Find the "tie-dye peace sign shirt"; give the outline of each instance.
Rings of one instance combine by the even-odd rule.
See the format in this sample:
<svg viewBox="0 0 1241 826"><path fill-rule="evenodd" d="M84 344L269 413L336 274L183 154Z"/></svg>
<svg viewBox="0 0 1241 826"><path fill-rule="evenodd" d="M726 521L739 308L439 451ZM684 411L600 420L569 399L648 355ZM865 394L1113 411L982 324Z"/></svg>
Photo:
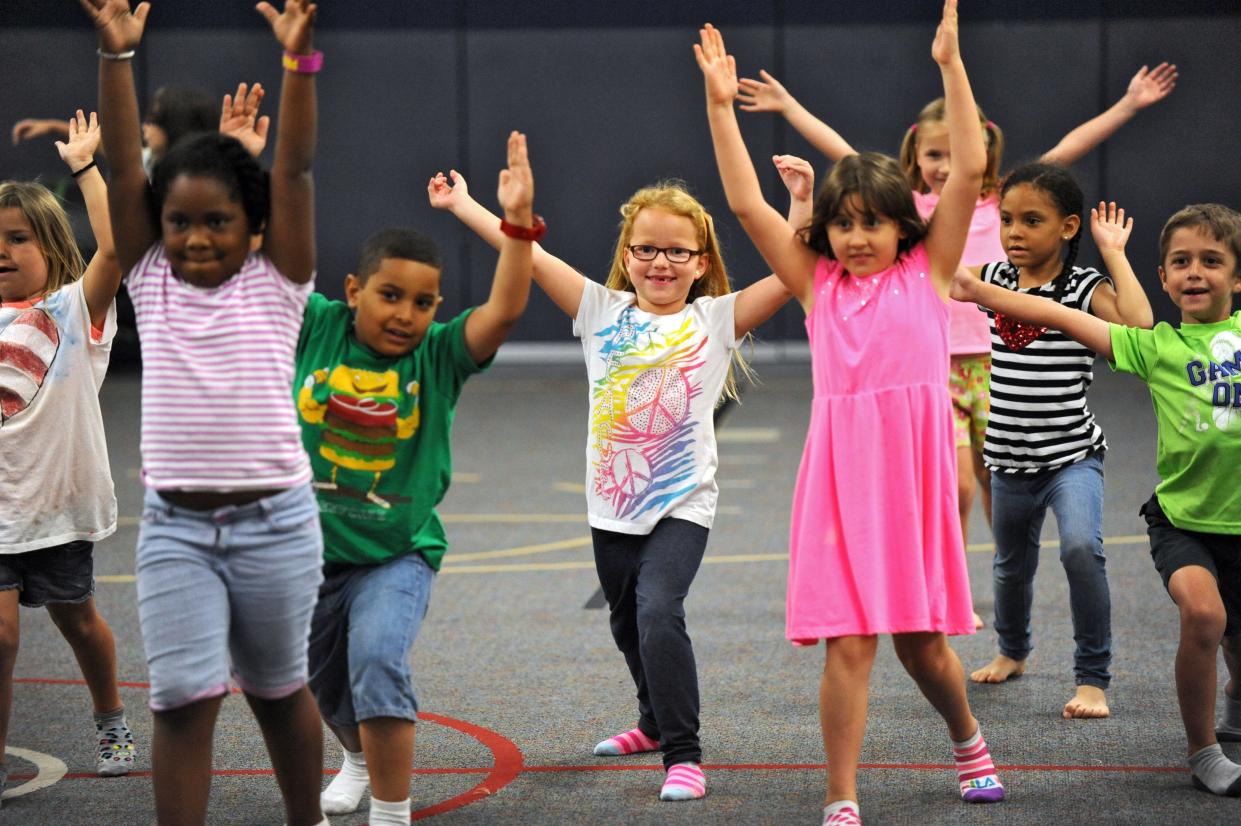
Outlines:
<svg viewBox="0 0 1241 826"><path fill-rule="evenodd" d="M94 339L80 279L34 304L0 306L0 554L20 553L79 540L97 541L111 534L116 528L116 505L98 396L107 369L115 326L115 303L109 308L102 336Z"/></svg>
<svg viewBox="0 0 1241 826"><path fill-rule="evenodd" d="M727 376L732 352L740 344L735 336L734 313L736 294L699 298L676 315L655 315L638 309L634 293L611 290L587 280L573 330L582 341L590 385L586 488L590 526L628 534L647 534L664 517L684 519L709 528L713 521L718 493L715 477L718 462L712 416Z"/></svg>

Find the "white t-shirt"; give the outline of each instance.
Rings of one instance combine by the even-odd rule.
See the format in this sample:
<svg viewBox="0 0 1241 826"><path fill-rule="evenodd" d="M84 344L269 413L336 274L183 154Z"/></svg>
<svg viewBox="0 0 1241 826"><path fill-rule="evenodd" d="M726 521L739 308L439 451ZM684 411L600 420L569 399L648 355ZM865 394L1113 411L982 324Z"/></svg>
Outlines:
<svg viewBox="0 0 1241 826"><path fill-rule="evenodd" d="M735 336L734 309L737 294L700 298L675 315L654 315L638 309L634 293L611 290L587 280L574 325L574 334L582 339L590 386L586 489L590 526L627 534L647 534L664 517L680 518L711 528L718 495L715 474L718 465L713 414L728 373L732 352L740 343Z"/></svg>
<svg viewBox="0 0 1241 826"><path fill-rule="evenodd" d="M116 328L114 303L107 312L102 339L94 341L81 280L66 286L29 308L0 307L0 554L15 554L80 540L97 541L115 532L117 511L98 396L106 372Z"/></svg>

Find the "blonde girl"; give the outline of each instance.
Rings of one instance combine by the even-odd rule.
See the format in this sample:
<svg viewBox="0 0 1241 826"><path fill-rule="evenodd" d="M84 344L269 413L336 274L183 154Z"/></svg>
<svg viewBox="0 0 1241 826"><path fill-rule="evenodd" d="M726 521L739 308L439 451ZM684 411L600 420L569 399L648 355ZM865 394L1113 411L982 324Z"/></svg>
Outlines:
<svg viewBox="0 0 1241 826"><path fill-rule="evenodd" d="M117 689L115 638L93 601L93 544L115 532L117 515L98 394L106 372L115 330L115 296L120 279L109 223L106 186L92 157L101 140L97 119L79 110L69 124L68 140L56 146L82 191L98 249L88 265L83 261L64 209L51 192L37 182L0 182L0 515L0 673L0 754L7 736L12 698L12 676L19 645L19 606L44 607L72 648L92 698L95 720L92 736L99 776L127 775L134 763L133 739ZM8 769L0 762L0 790Z"/></svg>
<svg viewBox="0 0 1241 826"><path fill-rule="evenodd" d="M618 756L661 750L666 773L660 792L661 801L680 801L704 797L707 783L700 765L698 680L683 604L701 562L717 507L716 448L712 412L726 387L737 348L749 332L786 302L789 294L772 275L740 291L732 292L711 216L680 182L664 182L639 190L621 206L621 225L606 285L595 283L537 245L534 250L534 280L573 321L573 332L582 339L590 384L590 419L587 443L587 500L597 572L610 609L611 630L638 690L638 725L595 745L596 756ZM501 242L500 221L469 196L464 179L453 170L450 179L439 173L428 185L432 205L449 211L494 247ZM781 157L776 164L795 195L793 221L805 222L812 179L806 163Z"/></svg>

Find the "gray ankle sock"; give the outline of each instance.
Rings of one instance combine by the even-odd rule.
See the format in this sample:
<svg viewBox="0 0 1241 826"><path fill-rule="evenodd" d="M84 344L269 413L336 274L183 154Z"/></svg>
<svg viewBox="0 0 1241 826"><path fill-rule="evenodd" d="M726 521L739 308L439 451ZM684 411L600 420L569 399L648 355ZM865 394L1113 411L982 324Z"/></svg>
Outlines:
<svg viewBox="0 0 1241 826"><path fill-rule="evenodd" d="M1217 738L1226 741L1234 741L1241 740L1241 699L1230 698L1225 692L1224 697L1224 712L1217 731Z"/></svg>
<svg viewBox="0 0 1241 826"><path fill-rule="evenodd" d="M102 712L93 712L93 717L96 724L100 729L105 729L111 726L119 724L125 720L125 708L122 706L112 711Z"/></svg>
<svg viewBox="0 0 1241 826"><path fill-rule="evenodd" d="M1190 756L1189 761L1194 785L1218 795L1229 796L1241 795L1241 765L1234 763L1225 756L1220 745L1216 743L1202 749Z"/></svg>

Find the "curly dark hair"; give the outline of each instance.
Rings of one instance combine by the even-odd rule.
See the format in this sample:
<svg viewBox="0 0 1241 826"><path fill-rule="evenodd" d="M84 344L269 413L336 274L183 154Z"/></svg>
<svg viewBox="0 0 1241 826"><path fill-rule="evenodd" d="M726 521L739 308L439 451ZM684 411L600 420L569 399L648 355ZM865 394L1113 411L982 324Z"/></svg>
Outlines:
<svg viewBox="0 0 1241 826"><path fill-rule="evenodd" d="M1047 194L1063 218L1074 215L1082 217L1084 206L1084 197L1081 187L1067 168L1060 165L1041 162L1032 162L1017 167L1006 176L1000 190L1001 199L1013 187L1020 184L1027 184ZM1062 269L1058 279L1071 273L1077 256L1085 223L1079 220L1077 232L1069 241Z"/></svg>
<svg viewBox="0 0 1241 826"><path fill-rule="evenodd" d="M204 133L184 140L171 148L156 165L152 177L153 214L157 222L171 184L180 176L207 177L217 179L228 189L230 198L242 204L251 234L262 232L270 213L270 188L269 175L237 139L216 133Z"/></svg>

